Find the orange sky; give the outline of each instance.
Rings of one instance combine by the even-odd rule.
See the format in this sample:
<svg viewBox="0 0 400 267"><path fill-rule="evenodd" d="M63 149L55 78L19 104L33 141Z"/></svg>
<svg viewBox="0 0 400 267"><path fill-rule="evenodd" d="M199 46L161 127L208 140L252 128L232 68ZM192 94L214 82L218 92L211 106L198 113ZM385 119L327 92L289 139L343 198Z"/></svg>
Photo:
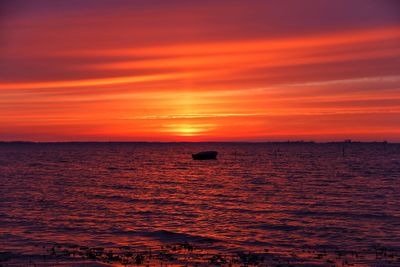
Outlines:
<svg viewBox="0 0 400 267"><path fill-rule="evenodd" d="M70 141L96 140L177 141L228 141L313 140L321 141L351 139L400 141L400 4L395 1L324 1L308 0L299 5L299 1L177 1L110 1L40 0L36 1L2 0L0 19L0 140Z"/></svg>

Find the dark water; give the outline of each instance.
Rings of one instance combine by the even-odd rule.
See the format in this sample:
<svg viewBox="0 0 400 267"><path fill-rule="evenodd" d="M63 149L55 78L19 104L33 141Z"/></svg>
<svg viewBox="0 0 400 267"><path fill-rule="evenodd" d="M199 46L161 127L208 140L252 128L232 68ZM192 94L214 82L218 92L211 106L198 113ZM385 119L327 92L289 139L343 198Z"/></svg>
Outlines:
<svg viewBox="0 0 400 267"><path fill-rule="evenodd" d="M343 158L341 144L201 144L84 143L80 144L0 144L0 250L21 254L37 253L40 245L54 243L112 247L122 245L156 247L166 243L184 240L196 244L206 244L210 251L227 253L234 250L257 251L267 248L287 252L308 249L337 248L359 250L368 250L375 246L382 246L396 249L400 248L400 146L393 144L348 144ZM210 149L220 151L219 159L215 161L192 161L191 153Z"/></svg>

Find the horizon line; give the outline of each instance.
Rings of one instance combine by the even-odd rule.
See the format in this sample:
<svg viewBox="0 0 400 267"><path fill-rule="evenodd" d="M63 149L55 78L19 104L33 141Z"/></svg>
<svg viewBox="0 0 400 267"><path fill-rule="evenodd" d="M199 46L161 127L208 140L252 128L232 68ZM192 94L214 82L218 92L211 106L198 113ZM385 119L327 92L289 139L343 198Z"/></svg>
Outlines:
<svg viewBox="0 0 400 267"><path fill-rule="evenodd" d="M375 140L365 141L346 139L341 141L337 140L326 141L304 140L293 140L271 141L218 141L135 141L131 140L127 141L98 141L94 140L90 141L40 141L18 140L8 141L0 140L0 144L55 144L86 143L162 143L168 144L175 143L228 143L246 143L250 144L255 143L277 143L286 144L290 143L299 144L322 144L341 143L352 144L350 143L367 144L375 143L384 144L400 144L400 141Z"/></svg>

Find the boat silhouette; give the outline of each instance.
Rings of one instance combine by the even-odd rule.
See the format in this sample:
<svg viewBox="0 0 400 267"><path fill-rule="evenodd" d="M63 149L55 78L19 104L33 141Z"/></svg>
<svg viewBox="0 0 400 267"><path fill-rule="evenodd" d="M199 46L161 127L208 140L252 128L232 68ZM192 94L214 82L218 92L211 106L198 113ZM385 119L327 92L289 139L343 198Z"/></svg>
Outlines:
<svg viewBox="0 0 400 267"><path fill-rule="evenodd" d="M207 160L216 159L218 152L216 151L202 151L204 152L195 153L197 154L192 154L193 161L194 160Z"/></svg>

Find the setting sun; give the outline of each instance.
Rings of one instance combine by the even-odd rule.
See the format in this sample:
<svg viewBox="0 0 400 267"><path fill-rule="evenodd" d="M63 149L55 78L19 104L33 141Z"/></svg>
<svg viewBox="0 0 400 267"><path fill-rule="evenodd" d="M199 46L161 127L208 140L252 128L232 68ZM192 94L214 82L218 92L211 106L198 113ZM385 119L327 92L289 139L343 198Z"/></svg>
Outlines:
<svg viewBox="0 0 400 267"><path fill-rule="evenodd" d="M165 126L166 129L165 132L170 133L177 136L184 136L188 137L195 136L204 135L206 134L215 127L215 125L209 124L170 124Z"/></svg>

